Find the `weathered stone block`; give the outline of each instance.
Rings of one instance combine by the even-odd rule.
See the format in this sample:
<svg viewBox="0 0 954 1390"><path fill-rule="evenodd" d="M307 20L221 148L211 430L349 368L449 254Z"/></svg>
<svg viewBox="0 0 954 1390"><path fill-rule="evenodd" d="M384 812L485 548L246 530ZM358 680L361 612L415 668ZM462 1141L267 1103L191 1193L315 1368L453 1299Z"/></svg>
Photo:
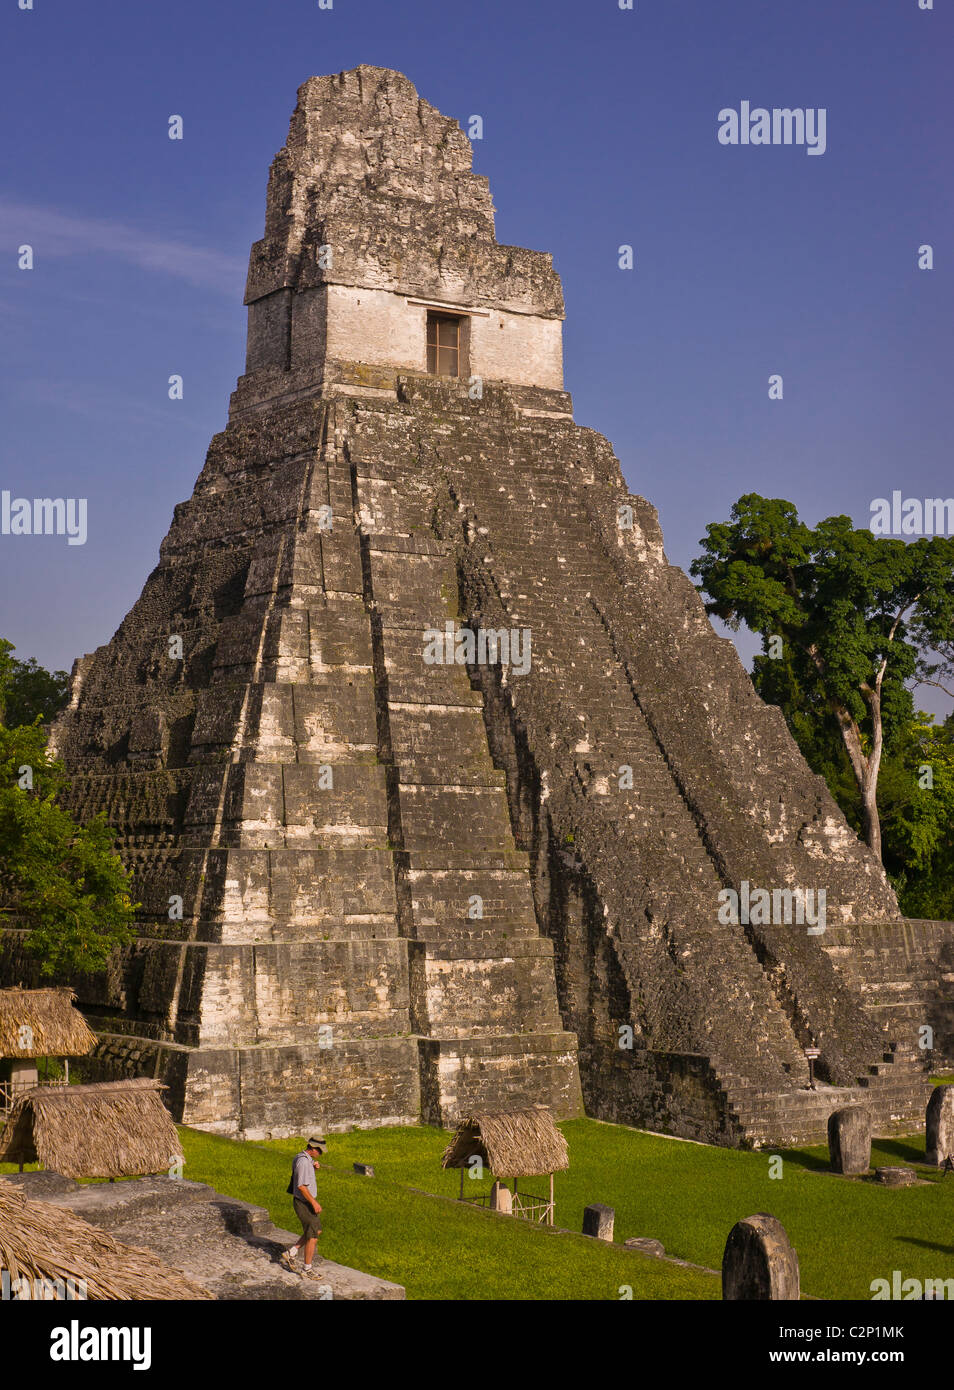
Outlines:
<svg viewBox="0 0 954 1390"><path fill-rule="evenodd" d="M625 1240L624 1247L657 1257L662 1257L665 1253L665 1248L662 1242L653 1238L635 1237Z"/></svg>
<svg viewBox="0 0 954 1390"><path fill-rule="evenodd" d="M772 1300L791 1301L800 1299L800 1283L798 1258L781 1223L770 1214L760 1213L736 1223L729 1235L722 1260L723 1300Z"/></svg>
<svg viewBox="0 0 954 1390"><path fill-rule="evenodd" d="M603 1240L612 1242L615 1218L615 1209L603 1204L595 1203L584 1206L583 1221L583 1234Z"/></svg>
<svg viewBox="0 0 954 1390"><path fill-rule="evenodd" d="M876 1168L875 1173L876 1180L882 1185L889 1187L904 1187L912 1185L918 1181L916 1172L912 1169L904 1167L887 1166Z"/></svg>
<svg viewBox="0 0 954 1390"><path fill-rule="evenodd" d="M828 1120L828 1137L831 1166L834 1172L847 1175L856 1175L867 1173L870 1167L871 1149L871 1123L869 1111L861 1106L849 1106L833 1111Z"/></svg>
<svg viewBox="0 0 954 1390"><path fill-rule="evenodd" d="M926 1162L940 1168L948 1158L954 1158L954 1085L938 1085L932 1092L926 1111Z"/></svg>

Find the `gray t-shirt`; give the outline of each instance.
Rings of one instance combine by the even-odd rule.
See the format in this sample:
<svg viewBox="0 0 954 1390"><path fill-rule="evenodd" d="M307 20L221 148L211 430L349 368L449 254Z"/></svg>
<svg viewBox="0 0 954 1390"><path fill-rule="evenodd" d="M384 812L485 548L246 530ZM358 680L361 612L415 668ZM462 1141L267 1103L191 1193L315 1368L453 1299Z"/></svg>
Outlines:
<svg viewBox="0 0 954 1390"><path fill-rule="evenodd" d="M298 1188L305 1187L313 1197L317 1199L317 1187L316 1174L312 1159L307 1152L303 1151L296 1155L293 1161L293 1173L292 1177L293 1195L297 1197L302 1196Z"/></svg>

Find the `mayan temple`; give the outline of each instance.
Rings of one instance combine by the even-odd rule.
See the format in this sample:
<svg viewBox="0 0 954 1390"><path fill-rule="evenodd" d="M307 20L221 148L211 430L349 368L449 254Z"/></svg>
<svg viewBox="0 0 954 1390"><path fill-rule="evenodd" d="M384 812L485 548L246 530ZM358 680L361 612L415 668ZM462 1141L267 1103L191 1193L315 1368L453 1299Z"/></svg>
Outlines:
<svg viewBox="0 0 954 1390"><path fill-rule="evenodd" d="M176 1115L192 1126L250 1138L422 1121L447 1126L468 1110L546 1103L559 1118L583 1114L730 1145L823 1140L829 1111L854 1099L870 1105L876 1134L923 1127L928 1071L954 1054L954 927L903 920L886 877L799 753L778 710L760 702L732 644L714 633L690 580L667 562L655 508L628 490L608 440L575 423L562 372L563 291L549 254L498 244L488 180L473 174L470 141L398 72L365 66L306 82L269 178L264 236L250 251L247 364L190 499L177 507L156 568L111 642L75 664L70 706L54 730L77 814L107 813L142 902L139 939L107 976L73 983L98 1037L101 1075L157 1075L167 1081ZM720 921L720 889L825 891L827 928ZM5 936L2 983L31 977L16 931ZM818 1048L819 1090L810 1090L805 1047Z"/></svg>

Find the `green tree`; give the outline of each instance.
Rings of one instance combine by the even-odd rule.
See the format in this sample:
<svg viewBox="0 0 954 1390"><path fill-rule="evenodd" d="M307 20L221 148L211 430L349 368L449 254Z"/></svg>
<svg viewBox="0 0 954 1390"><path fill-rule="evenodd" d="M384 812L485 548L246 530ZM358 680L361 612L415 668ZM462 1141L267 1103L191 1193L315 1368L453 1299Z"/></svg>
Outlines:
<svg viewBox="0 0 954 1390"><path fill-rule="evenodd" d="M954 915L954 719L937 726L932 715L920 713L900 732L885 759L879 784L879 802L882 818L885 866L896 889L905 915L951 920Z"/></svg>
<svg viewBox="0 0 954 1390"><path fill-rule="evenodd" d="M814 726L808 742L817 764L832 761L836 730L859 791L862 833L870 848L881 857L882 841L877 789L886 742L913 720L914 710L910 684L937 671L927 658L954 641L954 541L940 536L908 542L855 529L847 516L829 517L813 529L801 522L792 503L748 493L733 506L730 522L709 524L701 555L691 566L708 611L736 631L742 622L762 636L763 656L757 660L756 681L764 698L770 698L773 686L785 696L780 702L795 733L798 717ZM773 655L785 663L773 674L768 667Z"/></svg>
<svg viewBox="0 0 954 1390"><path fill-rule="evenodd" d="M26 947L40 959L42 973L90 973L103 969L111 952L134 937L131 879L114 850L114 834L102 815L80 826L57 800L68 785L61 765L49 757L41 713L28 724L9 725L4 711L16 705L9 697L17 666L31 665L13 661L9 642L0 643L0 922L29 928Z"/></svg>
<svg viewBox="0 0 954 1390"><path fill-rule="evenodd" d="M937 726L933 716L919 711L888 734L878 780L878 804L882 836L882 859L906 916L954 920L954 717ZM799 748L814 771L823 777L856 834L863 834L860 792L836 721L826 706L800 688L791 663L784 653L775 661L764 655L755 657L753 680L762 698L780 707Z"/></svg>
<svg viewBox="0 0 954 1390"><path fill-rule="evenodd" d="M23 663L9 655L15 649L7 642L0 642L5 660L6 675L3 681L4 710L1 715L8 726L31 724L39 714L47 724L51 722L65 705L68 698L69 676L63 671L48 672L33 657Z"/></svg>

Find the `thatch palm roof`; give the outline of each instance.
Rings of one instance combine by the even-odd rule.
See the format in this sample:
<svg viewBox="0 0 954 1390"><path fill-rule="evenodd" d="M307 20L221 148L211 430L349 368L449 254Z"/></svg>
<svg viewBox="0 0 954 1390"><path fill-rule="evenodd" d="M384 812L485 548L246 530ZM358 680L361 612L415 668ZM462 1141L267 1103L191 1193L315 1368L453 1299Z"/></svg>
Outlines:
<svg viewBox="0 0 954 1390"><path fill-rule="evenodd" d="M190 1300L209 1299L213 1296L147 1250L124 1245L66 1209L26 1198L11 1182L0 1182L0 1267L9 1272L11 1280L20 1278L86 1282L86 1296L91 1300Z"/></svg>
<svg viewBox="0 0 954 1390"><path fill-rule="evenodd" d="M0 1162L26 1163L37 1162L68 1177L131 1177L167 1171L182 1153L175 1124L161 1100L160 1091L166 1088L153 1079L141 1079L54 1088L32 1088L17 1099L0 1139Z"/></svg>
<svg viewBox="0 0 954 1390"><path fill-rule="evenodd" d="M557 1128L548 1109L537 1106L519 1110L475 1113L461 1119L453 1140L443 1154L442 1168L463 1168L472 1155L479 1155L491 1173L503 1177L533 1177L567 1169L569 1165L568 1150L565 1138Z"/></svg>
<svg viewBox="0 0 954 1390"><path fill-rule="evenodd" d="M98 1041L80 1012L73 1007L75 993L69 988L18 989L0 989L0 1057L15 1059L49 1056L64 1057L87 1055Z"/></svg>

